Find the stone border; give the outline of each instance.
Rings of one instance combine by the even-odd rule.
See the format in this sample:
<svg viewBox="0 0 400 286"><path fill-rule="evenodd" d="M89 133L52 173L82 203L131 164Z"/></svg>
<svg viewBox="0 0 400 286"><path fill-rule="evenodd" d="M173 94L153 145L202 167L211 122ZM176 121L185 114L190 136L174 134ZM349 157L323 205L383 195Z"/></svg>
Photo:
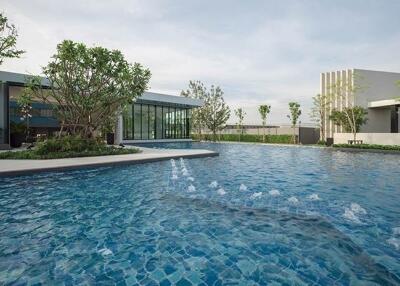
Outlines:
<svg viewBox="0 0 400 286"><path fill-rule="evenodd" d="M219 153L213 151L193 149L192 150L182 149L172 149L166 150L164 149L160 152L156 152L146 151L146 153L140 153L121 155L98 156L90 157L83 157L63 159L33 160L0 160L0 163L4 163L17 162L20 166L13 167L3 170L0 166L0 177L12 176L29 175L42 172L63 171L67 170L91 168L110 166L130 165L148 163L172 159L187 158L189 159L194 158L212 157L219 156ZM29 164L31 162L35 163L31 166L21 167L23 163ZM93 161L88 163L80 162L83 160ZM59 165L53 164L55 161L59 162ZM46 166L46 162L51 163L52 164ZM37 163L42 166L37 167Z"/></svg>

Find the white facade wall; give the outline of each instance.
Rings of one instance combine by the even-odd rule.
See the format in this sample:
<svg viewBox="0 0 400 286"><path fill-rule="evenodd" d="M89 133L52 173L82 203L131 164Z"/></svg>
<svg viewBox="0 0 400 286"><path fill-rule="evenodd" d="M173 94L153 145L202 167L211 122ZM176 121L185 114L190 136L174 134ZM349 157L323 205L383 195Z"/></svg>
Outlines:
<svg viewBox="0 0 400 286"><path fill-rule="evenodd" d="M362 140L364 145L365 144L369 144L390 145L400 145L400 133L358 133L357 136L357 140ZM349 133L335 133L334 136L334 143L337 144L347 144L349 140L353 140L353 134Z"/></svg>
<svg viewBox="0 0 400 286"><path fill-rule="evenodd" d="M325 138L334 138L334 134L344 132L343 128L334 125L329 116L333 108L341 110L345 107L356 105L366 108L368 110L367 123L361 127L361 132L368 133L391 133L391 114L390 107L374 108L368 108L368 103L372 101L392 99L400 97L400 88L397 84L400 79L400 73L385 72L356 69L349 69L338 71L321 73L320 80L320 95L328 95L332 93L332 85L340 85L343 92L342 101L335 96L326 111L326 116L324 124L325 132ZM350 90L355 87L357 91L353 94Z"/></svg>

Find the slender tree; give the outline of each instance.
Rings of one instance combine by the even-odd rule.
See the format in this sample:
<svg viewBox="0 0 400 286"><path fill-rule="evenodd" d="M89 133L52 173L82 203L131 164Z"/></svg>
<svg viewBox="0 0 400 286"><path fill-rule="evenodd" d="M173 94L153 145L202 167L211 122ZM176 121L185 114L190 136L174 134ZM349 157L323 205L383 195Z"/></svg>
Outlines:
<svg viewBox="0 0 400 286"><path fill-rule="evenodd" d="M310 116L313 121L316 122L320 130L320 135L321 141L325 142L325 124L327 111L331 102L331 101L328 95L324 95L318 94L312 98L313 102L313 105L311 109Z"/></svg>
<svg viewBox="0 0 400 286"><path fill-rule="evenodd" d="M209 92L207 94L204 105L202 114L205 125L213 134L213 139L215 142L217 132L226 127L226 123L230 116L230 111L229 107L225 102L223 96L223 92L219 86L215 87L212 85Z"/></svg>
<svg viewBox="0 0 400 286"><path fill-rule="evenodd" d="M342 111L336 110L338 109L333 109L331 113L330 118L336 125L341 126L343 127L346 132L353 132L353 128L352 124L353 124L348 118L347 114L353 114L355 119L354 123L356 134L360 131L361 126L365 124L366 123L368 119L367 120L366 116L368 113L366 109L359 106L356 106L351 108L352 110L348 110L349 108L345 107Z"/></svg>
<svg viewBox="0 0 400 286"><path fill-rule="evenodd" d="M41 79L33 76L28 82L26 92L50 105L53 109L61 123L61 130L66 129L69 133L79 135L85 138L92 138L96 131L102 130L109 122L110 117L115 118L126 106L130 104L146 90L151 74L149 70L144 68L138 63L131 64L127 62L121 52L117 50L111 50L101 47L88 48L82 43L65 40L57 46L57 52L47 66L43 68L43 72L47 77L50 84L50 91L41 89Z"/></svg>
<svg viewBox="0 0 400 286"><path fill-rule="evenodd" d="M19 107L21 115L21 120L24 121L25 125L25 134L26 138L24 139L28 140L29 136L30 119L32 116L32 107L33 99L31 94L25 90L23 90L23 91L17 99L17 103Z"/></svg>
<svg viewBox="0 0 400 286"><path fill-rule="evenodd" d="M18 34L18 32L15 25L9 23L7 17L0 13L0 65L3 63L5 59L10 58L18 58L26 51L16 49Z"/></svg>
<svg viewBox="0 0 400 286"><path fill-rule="evenodd" d="M260 114L262 121L263 131L263 135L262 139L264 143L265 141L265 133L266 123L267 115L270 113L271 107L270 105L260 105L258 110Z"/></svg>
<svg viewBox="0 0 400 286"><path fill-rule="evenodd" d="M336 101L341 107L342 105L341 111L346 120L347 124L344 124L348 126L347 132L353 133L353 139L356 140L356 136L358 131L359 118L361 109L356 104L356 98L359 93L366 88L359 84L359 80L360 78L357 74L353 73L351 79L346 81L339 80L330 86L328 88L331 101ZM335 110L331 109L331 114Z"/></svg>
<svg viewBox="0 0 400 286"><path fill-rule="evenodd" d="M205 100L208 94L206 88L202 82L200 81L190 81L189 86L187 90L182 90L181 92L181 96L204 100ZM204 113L205 108L204 107L200 107L191 110L191 123L192 127L197 133L200 140L202 137L202 131L205 127L206 126L204 118L205 118Z"/></svg>
<svg viewBox="0 0 400 286"><path fill-rule="evenodd" d="M243 135L243 124L244 118L246 114L243 110L242 108L237 108L234 112L236 116L238 119L238 121L236 125L238 130L239 130L239 141L241 141L241 135Z"/></svg>
<svg viewBox="0 0 400 286"><path fill-rule="evenodd" d="M299 118L301 114L300 105L299 103L295 102L290 102L289 105L290 115L288 115L286 116L290 119L292 128L293 130L293 143L296 144L296 141L295 128L297 124Z"/></svg>

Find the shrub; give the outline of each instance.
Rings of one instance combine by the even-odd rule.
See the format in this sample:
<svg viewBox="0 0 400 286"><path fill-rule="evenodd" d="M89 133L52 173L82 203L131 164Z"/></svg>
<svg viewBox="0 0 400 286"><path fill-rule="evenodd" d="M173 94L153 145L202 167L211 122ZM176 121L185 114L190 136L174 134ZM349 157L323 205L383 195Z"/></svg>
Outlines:
<svg viewBox="0 0 400 286"><path fill-rule="evenodd" d="M62 152L78 152L93 151L97 151L105 148L107 146L103 142L97 139L84 139L78 136L66 136L59 138L50 138L46 140L37 143L35 150L38 155L44 155L49 153Z"/></svg>
<svg viewBox="0 0 400 286"><path fill-rule="evenodd" d="M340 148L344 148L363 149L368 149L383 150L400 151L400 145L387 145L369 144L334 144L333 147Z"/></svg>
<svg viewBox="0 0 400 286"><path fill-rule="evenodd" d="M267 143L273 143L288 144L292 144L293 142L292 135L266 135L265 138L265 142L263 142L262 137L262 135L242 134L240 137L240 142L244 142ZM238 142L239 140L239 134L222 134L216 136L217 140L222 141L229 141ZM200 139L200 136L196 134L191 137L196 140L201 140L212 141L213 139L211 134L203 134Z"/></svg>

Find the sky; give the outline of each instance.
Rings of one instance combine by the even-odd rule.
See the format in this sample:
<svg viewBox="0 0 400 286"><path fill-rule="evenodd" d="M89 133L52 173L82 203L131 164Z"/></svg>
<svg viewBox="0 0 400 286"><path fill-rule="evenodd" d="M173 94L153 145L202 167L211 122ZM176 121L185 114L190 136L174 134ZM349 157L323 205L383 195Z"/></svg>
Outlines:
<svg viewBox="0 0 400 286"><path fill-rule="evenodd" d="M7 60L0 68L2 70L33 74L39 74L55 52L57 44L66 39L83 42L90 46L100 46L121 50L130 62L139 62L151 70L150 91L178 95L182 89L186 89L190 80L201 80L206 86L217 85L223 89L225 100L232 109L241 107L246 111L245 124L260 124L260 117L257 109L260 104L271 104L271 110L267 123L276 124L288 124L288 103L295 100L301 104L302 114L300 120L304 123L310 123L309 113L313 96L319 92L320 72L354 68L400 72L400 1L396 0L298 0L252 1L166 0L125 1L73 0L66 1L50 0L0 0L0 9L19 30L18 47L27 51L21 58ZM235 123L236 119L232 111L230 123Z"/></svg>

